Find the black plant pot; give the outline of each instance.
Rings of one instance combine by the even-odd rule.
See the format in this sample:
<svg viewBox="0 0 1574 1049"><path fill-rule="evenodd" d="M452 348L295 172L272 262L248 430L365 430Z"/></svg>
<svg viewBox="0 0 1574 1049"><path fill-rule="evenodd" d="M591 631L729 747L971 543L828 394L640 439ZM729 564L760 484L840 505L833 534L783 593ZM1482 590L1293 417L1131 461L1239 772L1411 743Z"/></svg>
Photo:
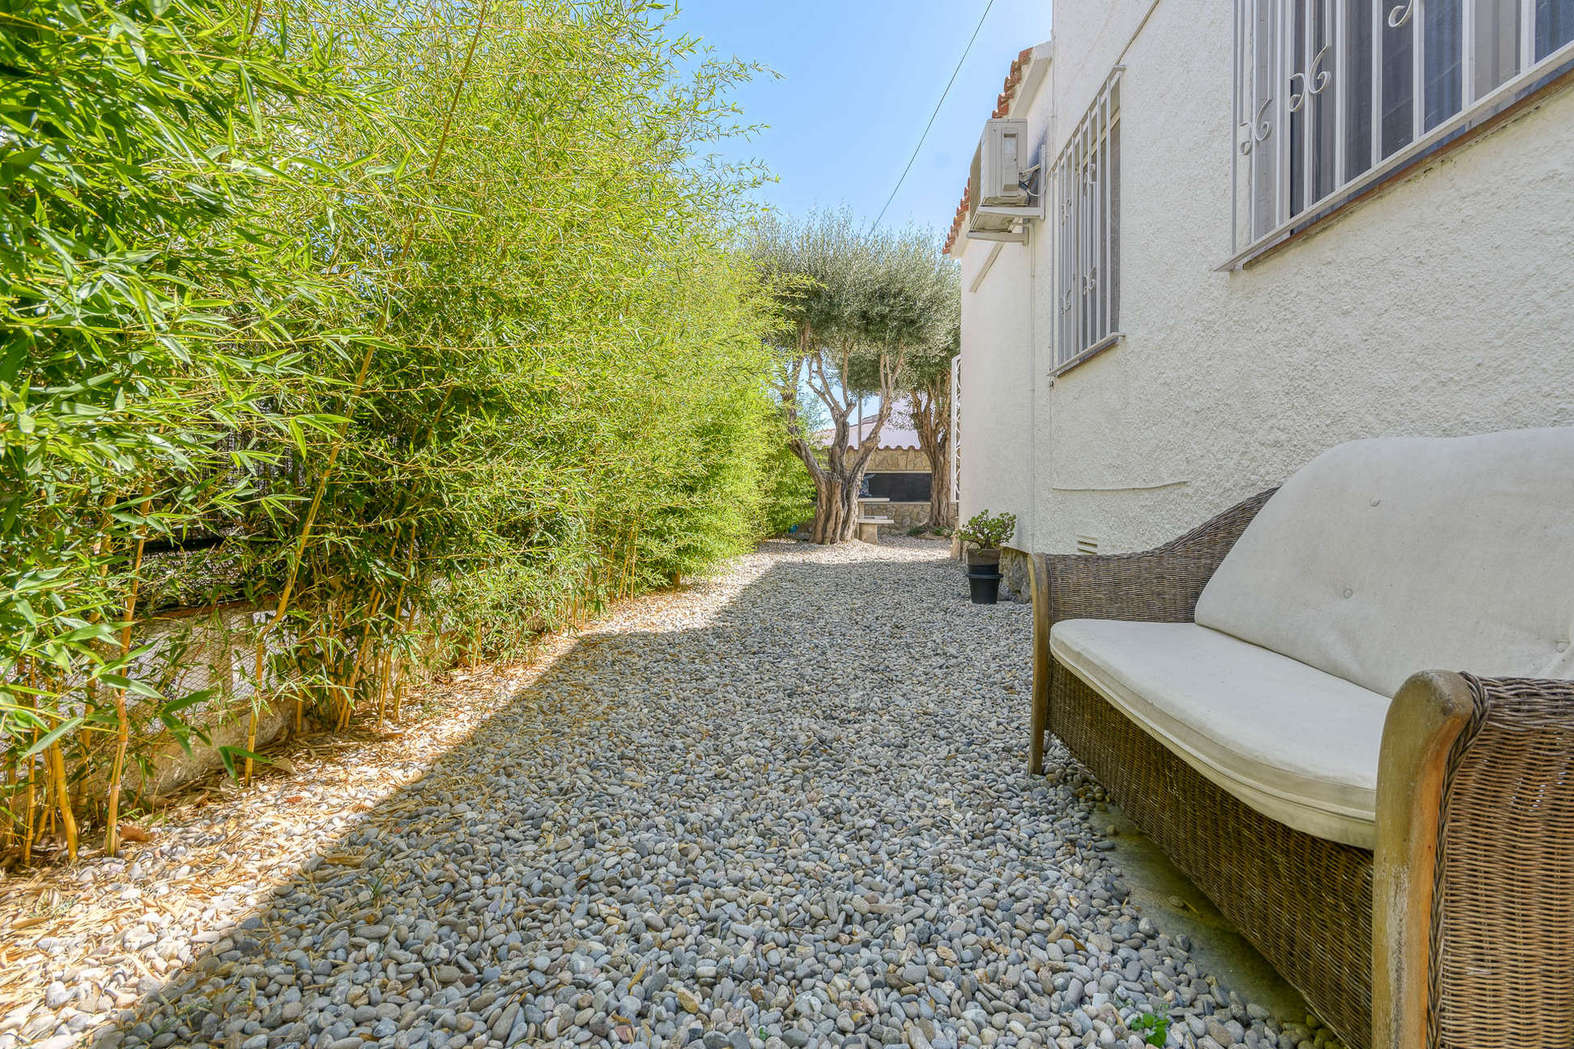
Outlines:
<svg viewBox="0 0 1574 1049"><path fill-rule="evenodd" d="M977 564L969 568L967 574L972 604L997 604L1001 575L997 564Z"/></svg>

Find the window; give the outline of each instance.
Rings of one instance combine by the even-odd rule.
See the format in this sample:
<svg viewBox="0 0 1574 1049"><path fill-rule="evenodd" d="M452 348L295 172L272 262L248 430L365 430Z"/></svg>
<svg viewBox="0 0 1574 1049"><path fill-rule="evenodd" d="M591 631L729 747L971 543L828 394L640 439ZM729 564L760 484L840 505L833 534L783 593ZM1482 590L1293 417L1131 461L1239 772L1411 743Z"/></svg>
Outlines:
<svg viewBox="0 0 1574 1049"><path fill-rule="evenodd" d="M1057 234L1055 263L1056 321L1054 327L1054 359L1057 369L1114 340L1119 327L1119 68L1106 81L1095 100L1072 133L1052 170L1049 197L1055 212Z"/></svg>
<svg viewBox="0 0 1574 1049"><path fill-rule="evenodd" d="M1513 79L1554 55L1574 55L1574 0L1237 0L1237 44L1235 189L1237 250L1293 227L1294 219L1381 167L1396 155L1443 136L1449 123Z"/></svg>

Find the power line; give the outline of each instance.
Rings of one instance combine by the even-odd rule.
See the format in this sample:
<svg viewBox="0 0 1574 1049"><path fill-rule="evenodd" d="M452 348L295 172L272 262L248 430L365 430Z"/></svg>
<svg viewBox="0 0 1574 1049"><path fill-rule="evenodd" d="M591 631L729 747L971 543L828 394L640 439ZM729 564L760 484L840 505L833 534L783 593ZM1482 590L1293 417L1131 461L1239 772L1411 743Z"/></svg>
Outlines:
<svg viewBox="0 0 1574 1049"><path fill-rule="evenodd" d="M891 193L871 227L871 232L878 227L910 171L944 102L956 80L965 61L993 5L994 0L988 0L976 26L942 94L936 104L915 148Z"/></svg>

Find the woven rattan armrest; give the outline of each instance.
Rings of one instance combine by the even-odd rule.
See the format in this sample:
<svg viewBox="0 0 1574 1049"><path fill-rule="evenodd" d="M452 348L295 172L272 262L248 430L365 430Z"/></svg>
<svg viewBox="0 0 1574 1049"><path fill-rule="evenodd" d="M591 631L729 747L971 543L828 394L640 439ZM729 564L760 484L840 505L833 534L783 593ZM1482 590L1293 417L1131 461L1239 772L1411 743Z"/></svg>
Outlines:
<svg viewBox="0 0 1574 1049"><path fill-rule="evenodd" d="M1574 680L1479 679L1467 674L1431 672L1411 677L1396 695L1386 720L1378 775L1377 842L1374 859L1373 1044L1376 1049L1533 1049L1574 1044Z"/></svg>
<svg viewBox="0 0 1574 1049"><path fill-rule="evenodd" d="M1033 554L1029 559L1030 588L1034 614L1034 677L1029 769L1042 773L1044 734L1047 729L1050 680L1049 633L1054 623L1067 619L1083 618L1170 622L1189 622L1202 589L1239 537L1276 488L1247 499L1161 547L1139 553L1104 555Z"/></svg>

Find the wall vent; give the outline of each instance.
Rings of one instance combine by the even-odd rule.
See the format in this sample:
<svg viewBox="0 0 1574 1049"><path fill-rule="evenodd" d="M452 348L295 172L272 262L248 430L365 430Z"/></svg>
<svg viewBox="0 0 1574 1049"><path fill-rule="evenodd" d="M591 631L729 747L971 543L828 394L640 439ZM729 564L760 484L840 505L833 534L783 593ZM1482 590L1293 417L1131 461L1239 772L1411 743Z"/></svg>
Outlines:
<svg viewBox="0 0 1574 1049"><path fill-rule="evenodd" d="M1078 535L1076 538L1076 546L1078 554L1098 554L1098 541L1096 537L1087 535Z"/></svg>

